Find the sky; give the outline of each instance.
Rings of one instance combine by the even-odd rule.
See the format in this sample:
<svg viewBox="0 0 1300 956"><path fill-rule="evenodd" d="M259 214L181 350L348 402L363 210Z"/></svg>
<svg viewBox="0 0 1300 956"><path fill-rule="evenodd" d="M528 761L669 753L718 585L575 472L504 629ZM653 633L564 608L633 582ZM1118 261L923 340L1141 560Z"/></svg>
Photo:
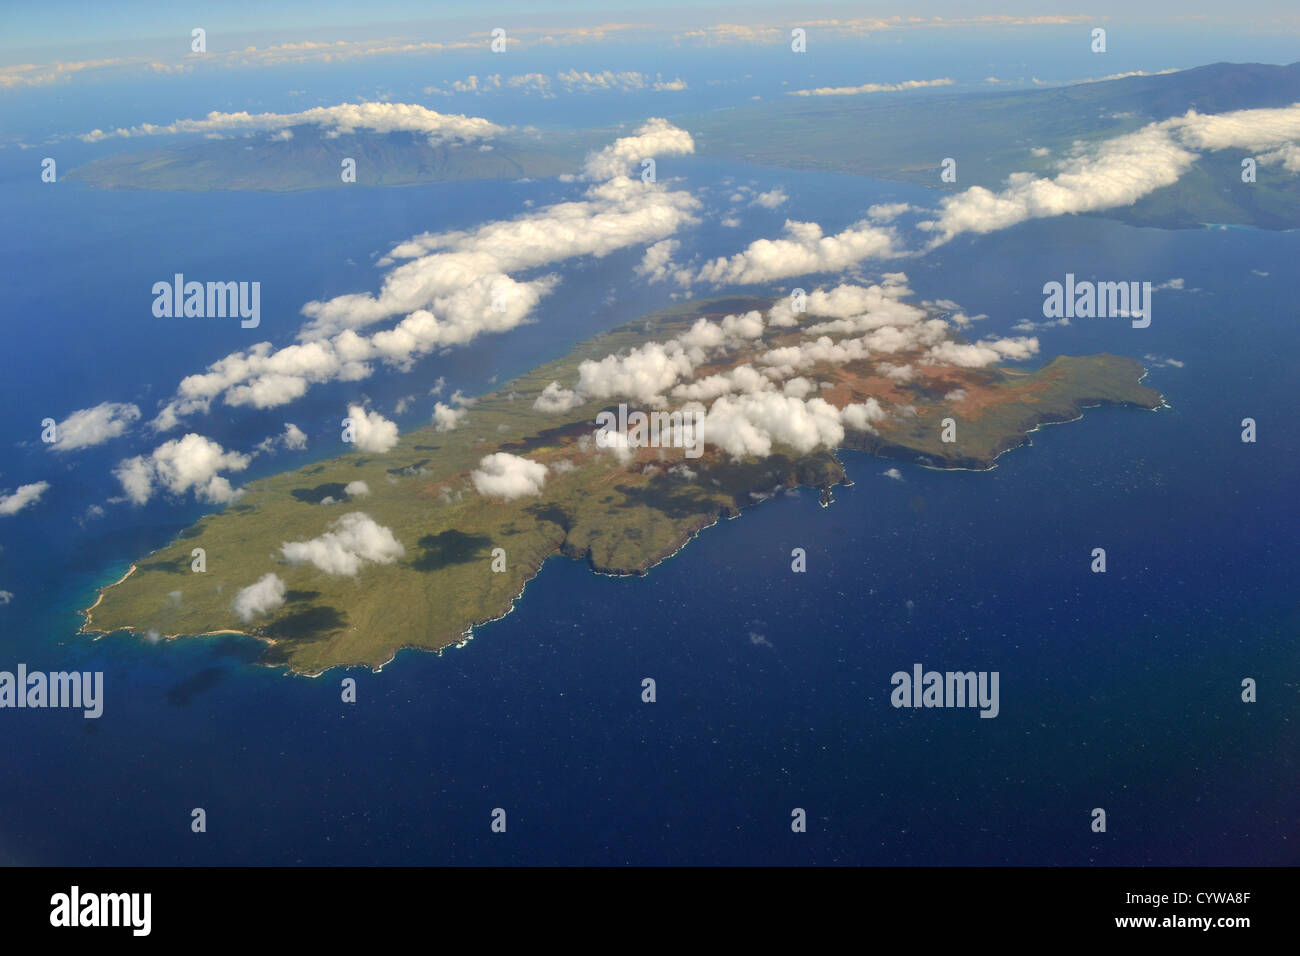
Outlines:
<svg viewBox="0 0 1300 956"><path fill-rule="evenodd" d="M0 31L0 62L6 65L28 59L55 59L113 52L164 55L177 36L186 37L194 26L202 26L211 35L258 42L329 38L370 39L402 35L432 39L459 30L485 30L494 26L561 26L624 23L655 25L675 29L710 23L784 22L819 18L1012 16L1032 17L1077 15L1097 21L1144 22L1211 20L1227 32L1282 31L1300 35L1300 17L1291 3L1279 0L1250 4L1248 16L1218 3L1153 0L1140 5L1110 2L1091 3L1013 2L994 0L977 6L969 2L885 3L738 3L700 0L691 3L647 4L640 0L603 0L598 4L561 0L541 4L524 0L486 3L459 1L430 3L425 0L380 0L360 5L350 0L322 0L264 3L257 0L227 0L218 4L193 0L121 0L110 5L90 0L48 0L39 4L9 2L3 4L4 31Z"/></svg>

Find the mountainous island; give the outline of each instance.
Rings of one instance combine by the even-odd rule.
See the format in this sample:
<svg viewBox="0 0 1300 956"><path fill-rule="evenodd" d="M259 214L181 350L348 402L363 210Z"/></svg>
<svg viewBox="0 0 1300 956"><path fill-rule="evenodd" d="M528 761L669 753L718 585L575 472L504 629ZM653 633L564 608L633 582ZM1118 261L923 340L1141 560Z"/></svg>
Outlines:
<svg viewBox="0 0 1300 956"><path fill-rule="evenodd" d="M207 516L160 550L143 557L86 612L85 633L128 630L172 637L237 631L267 641L263 662L312 676L339 665L382 666L404 647L438 650L465 640L474 627L503 616L548 557L563 555L610 574L640 574L682 547L699 531L783 489L807 485L828 492L846 478L837 447L942 468L986 469L1040 424L1074 420L1089 406L1107 404L1156 409L1161 394L1141 384L1143 365L1115 355L1060 356L1034 371L990 363L987 357L1014 345L970 343L929 309L901 312L884 296L889 325L876 312L842 308L793 316L781 299L741 297L689 303L604 333L458 410L451 418L404 434L383 454L356 452L249 483L238 502ZM620 406L681 410L711 401L698 450L595 439L597 415ZM623 374L641 394L616 394L605 384ZM191 570L195 548L204 550L206 571ZM270 599L249 602L243 597L262 584ZM646 386L649 368L662 378Z"/></svg>
<svg viewBox="0 0 1300 956"><path fill-rule="evenodd" d="M1041 89L1001 91L934 91L853 95L796 95L671 119L692 134L699 154L776 168L847 173L922 185L942 196L977 186L997 190L1015 175L1056 176L1059 163L1073 153L1194 111L1200 114L1287 107L1300 101L1300 63L1286 65L1219 63L1182 71L1129 76ZM485 142L432 142L416 132L332 132L304 124L280 133L236 134L109 154L68 172L67 177L96 187L165 190L243 189L285 191L342 187L340 156L356 159L358 185L385 186L470 180L541 178L579 172L583 157L618 133L612 129L560 130L512 129ZM1240 160L1251 151L1233 148L1207 151L1176 181L1134 201L1088 213L1136 225L1166 228L1199 228L1209 223L1246 225L1276 230L1300 227L1300 175L1275 164L1252 181L1242 181ZM946 157L958 163L955 181L940 180L940 165Z"/></svg>

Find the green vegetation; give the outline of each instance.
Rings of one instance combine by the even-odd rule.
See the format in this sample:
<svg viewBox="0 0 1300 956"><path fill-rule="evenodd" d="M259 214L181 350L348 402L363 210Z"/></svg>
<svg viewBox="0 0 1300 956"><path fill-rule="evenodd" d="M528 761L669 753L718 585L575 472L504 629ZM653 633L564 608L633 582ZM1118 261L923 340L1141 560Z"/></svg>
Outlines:
<svg viewBox="0 0 1300 956"><path fill-rule="evenodd" d="M351 454L250 483L239 503L201 520L171 544L140 560L125 579L105 589L87 616L86 632L153 631L170 636L241 630L269 641L264 661L313 675L338 664L382 665L404 646L437 650L462 640L472 626L501 617L547 558L560 552L608 573L641 573L681 547L694 533L781 487L808 486L828 489L845 478L841 464L829 450L801 456L782 450L763 460L733 461L714 449L687 462L681 449L641 449L627 466L583 440L606 401L593 401L560 416L536 412L532 403L550 381L572 382L579 362L684 331L696 318L767 307L769 300L730 298L677 307L586 341L560 360L542 366L476 401L455 431L439 432L431 426L410 432L386 455ZM1037 372L928 368L918 383L891 383L875 374L871 360L813 369L809 374L833 386L822 394L838 406L873 395L912 406L916 413L882 422L879 434L849 433L855 447L944 467L985 467L1039 423L1074 419L1083 406L1105 402L1156 408L1160 394L1139 384L1144 369L1132 359L1104 356L1058 358ZM279 554L282 542L316 539L342 514L361 510L394 533L406 552L395 564L366 564L355 577L325 574L309 564L291 565ZM503 502L477 494L468 477L485 454L506 451L551 466L542 494ZM232 607L237 593L271 571L287 584L284 607L245 624ZM368 484L366 498L323 505L357 479ZM939 442L940 421L949 414L958 421L956 443ZM207 572L191 573L191 549L205 549ZM506 552L505 572L491 570L494 548ZM799 334L770 329L765 346Z"/></svg>

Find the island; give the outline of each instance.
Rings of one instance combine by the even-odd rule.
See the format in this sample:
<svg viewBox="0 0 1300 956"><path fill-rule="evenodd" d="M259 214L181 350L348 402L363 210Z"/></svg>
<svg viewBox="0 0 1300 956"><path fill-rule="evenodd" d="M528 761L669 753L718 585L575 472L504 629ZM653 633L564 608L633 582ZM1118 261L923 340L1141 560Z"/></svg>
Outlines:
<svg viewBox="0 0 1300 956"><path fill-rule="evenodd" d="M1081 146L1098 144L1195 110L1204 114L1289 106L1300 101L1300 65L1218 63L1169 73L1124 76L1045 89L958 91L946 86L918 92L824 95L835 91L793 91L773 99L671 118L674 124L690 132L700 155L773 168L844 173L924 186L945 197L977 185L997 192L1016 174L1055 177L1060 160ZM112 153L69 171L65 177L99 189L292 191L343 187L340 157L356 159L357 185L396 186L458 181L535 179L579 173L585 156L619 134L613 128L549 129L513 128L485 143L430 143L426 136L409 132L342 132L301 125L274 134L258 131ZM1268 165L1255 180L1242 180L1241 149L1207 151L1175 181L1131 202L1094 210L1087 215L1140 226L1182 230L1227 223L1283 231L1300 226L1300 178L1290 166ZM956 157L961 168L955 182L940 179L943 158Z"/></svg>
<svg viewBox="0 0 1300 956"><path fill-rule="evenodd" d="M465 641L476 627L504 616L546 560L557 555L586 561L597 573L642 574L717 521L798 485L821 490L824 504L846 477L837 449L845 448L940 469L987 469L1041 425L1076 420L1089 405L1120 405L1153 410L1164 404L1160 393L1142 384L1143 364L1117 355L1059 356L1037 369L965 361L973 346L928 310L926 344L900 343L891 351L860 348L852 320L803 315L773 320L784 300L746 296L689 302L598 335L439 421L404 434L383 454L356 452L248 483L238 501L205 517L166 546L139 560L87 610L83 633L100 634L122 630L176 637L238 631L266 642L262 661L305 676L348 665L382 666L404 647L438 651ZM578 386L606 366L655 343L722 343L693 353L696 367L663 398L678 408L681 396L715 397L760 373L756 395L809 403L826 420L844 419L834 447L796 448L778 441L762 454L738 454L729 434L714 429L693 458L684 447L604 447L594 436L598 414L646 405ZM379 539L371 560L332 562L316 556L362 530ZM493 483L496 457L509 464L524 460L524 494ZM237 596L263 579L278 586L259 614L236 606ZM195 573L192 554L201 547L206 569ZM798 366L771 372L786 359Z"/></svg>
<svg viewBox="0 0 1300 956"><path fill-rule="evenodd" d="M1058 174L1058 161L1081 146L1092 146L1193 111L1204 114L1289 106L1300 101L1300 64L1219 63L1185 70L1149 75L1131 75L1052 88L985 92L949 92L942 86L932 91L859 95L794 95L673 119L691 132L700 155L777 168L855 174L927 187L941 194L953 194L977 185L998 192L1017 173L1049 178ZM1212 224L1245 225L1268 230L1290 230L1300 225L1300 179L1291 168L1274 165L1256 181L1242 181L1241 160L1249 151L1227 149L1207 152L1172 185L1164 186L1132 202L1095 210L1086 215L1147 227L1190 230ZM955 156L961 169L955 182L940 180L942 158Z"/></svg>
<svg viewBox="0 0 1300 956"><path fill-rule="evenodd" d="M544 147L537 135L523 131L482 144L457 142L432 143L420 133L405 132L332 134L309 124L285 128L278 137L262 131L194 142L180 141L147 150L113 153L69 171L64 178L107 189L125 188L172 191L245 190L288 192L345 187L351 183L341 176L341 158L354 159L356 185L391 187L431 183L552 177L578 170L586 141L556 133Z"/></svg>

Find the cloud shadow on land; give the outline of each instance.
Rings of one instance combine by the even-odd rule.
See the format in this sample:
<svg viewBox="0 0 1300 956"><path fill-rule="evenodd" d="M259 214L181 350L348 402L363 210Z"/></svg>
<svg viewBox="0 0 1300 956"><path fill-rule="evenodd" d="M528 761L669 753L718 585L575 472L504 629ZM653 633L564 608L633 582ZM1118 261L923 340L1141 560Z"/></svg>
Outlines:
<svg viewBox="0 0 1300 956"><path fill-rule="evenodd" d="M298 488L291 491L292 497L299 501L312 504L320 504L327 496L339 500L347 499L346 484L334 482L322 484L311 488Z"/></svg>
<svg viewBox="0 0 1300 956"><path fill-rule="evenodd" d="M428 572L439 570L454 564L466 563L482 555L485 549L492 543L492 539L484 535L470 535L455 529L450 529L435 535L424 535L417 543L424 553L410 563L416 570Z"/></svg>

